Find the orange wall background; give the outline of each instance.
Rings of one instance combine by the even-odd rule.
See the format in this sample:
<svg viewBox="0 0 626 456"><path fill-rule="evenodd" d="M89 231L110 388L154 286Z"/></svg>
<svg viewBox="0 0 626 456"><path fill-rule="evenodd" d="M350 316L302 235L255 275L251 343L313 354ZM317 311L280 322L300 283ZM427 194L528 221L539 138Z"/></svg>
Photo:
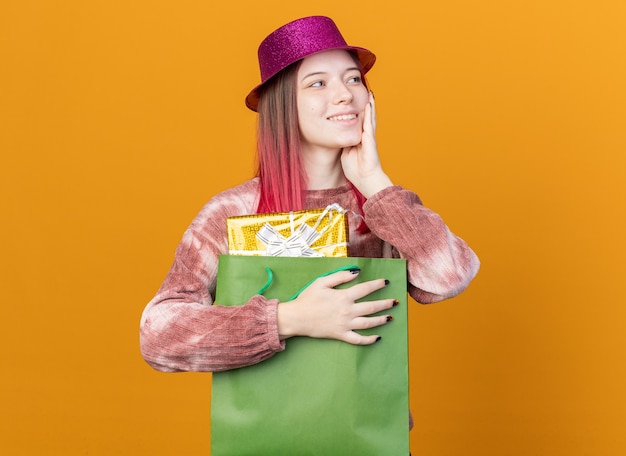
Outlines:
<svg viewBox="0 0 626 456"><path fill-rule="evenodd" d="M417 426L411 434L413 455L585 455L626 455L626 295L624 290L626 137L626 3L620 0L475 1L338 3L320 0L311 8L295 1L234 2L139 0L78 1L8 0L0 8L0 183L2 312L0 398L0 453L14 455L209 454L210 374L160 374L148 368L138 351L138 317L169 269L176 244L194 215L212 195L252 175L255 116L244 107L243 98L258 81L256 47L266 33L292 19L313 13L334 16L348 41L374 50L380 59L369 76L378 105L379 145L383 162L394 181L417 191L480 256L483 270L461 297L432 306L411 305L411 402Z"/></svg>

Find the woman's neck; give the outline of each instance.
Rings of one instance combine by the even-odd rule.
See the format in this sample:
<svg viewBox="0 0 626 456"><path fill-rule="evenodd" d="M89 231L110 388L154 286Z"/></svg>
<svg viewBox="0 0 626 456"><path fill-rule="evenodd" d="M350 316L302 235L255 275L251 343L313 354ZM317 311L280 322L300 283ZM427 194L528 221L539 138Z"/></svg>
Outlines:
<svg viewBox="0 0 626 456"><path fill-rule="evenodd" d="M339 187L347 183L341 164L341 151L333 152L326 150L319 150L315 152L310 151L303 154L305 171L307 175L307 190L319 190Z"/></svg>

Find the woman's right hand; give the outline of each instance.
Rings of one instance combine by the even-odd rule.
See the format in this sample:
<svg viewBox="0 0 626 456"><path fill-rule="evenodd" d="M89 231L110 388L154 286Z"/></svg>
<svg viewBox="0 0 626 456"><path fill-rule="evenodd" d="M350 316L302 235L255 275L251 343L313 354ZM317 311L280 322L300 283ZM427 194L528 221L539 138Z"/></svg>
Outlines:
<svg viewBox="0 0 626 456"><path fill-rule="evenodd" d="M334 289L338 285L349 282L358 276L359 270L342 271L317 279L300 294L295 300L278 304L278 332L281 339L297 336L306 336L316 338L327 338L340 340L357 345L367 345L375 343L379 339L378 335L362 335L354 331L380 326L392 320L388 315L367 316L393 307L398 302L392 299L356 302L358 300L387 285L385 279L378 279L360 283L344 289Z"/></svg>

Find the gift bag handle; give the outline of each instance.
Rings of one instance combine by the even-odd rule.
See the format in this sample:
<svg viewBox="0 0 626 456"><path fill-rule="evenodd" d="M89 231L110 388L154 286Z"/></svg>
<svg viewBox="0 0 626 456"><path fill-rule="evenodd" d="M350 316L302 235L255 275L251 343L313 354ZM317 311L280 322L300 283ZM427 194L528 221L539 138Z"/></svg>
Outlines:
<svg viewBox="0 0 626 456"><path fill-rule="evenodd" d="M314 278L310 281L303 287L291 297L287 301L291 301L295 299L308 287L317 279L323 277L333 274L337 272L354 269L358 269L358 266L354 265L347 265L335 269L325 273L321 274ZM268 279L264 286L256 294L262 295L271 285L273 281L274 277L273 271L268 267L265 268L268 276Z"/></svg>

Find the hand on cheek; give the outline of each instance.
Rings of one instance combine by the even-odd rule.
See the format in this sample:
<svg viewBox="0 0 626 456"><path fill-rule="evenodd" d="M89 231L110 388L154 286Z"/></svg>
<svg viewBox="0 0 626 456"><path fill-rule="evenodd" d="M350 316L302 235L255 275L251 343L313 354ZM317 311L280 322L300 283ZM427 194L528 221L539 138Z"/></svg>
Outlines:
<svg viewBox="0 0 626 456"><path fill-rule="evenodd" d="M364 196L368 198L379 191L393 184L383 170L380 161L378 153L375 135L376 125L376 116L374 98L371 92L369 94L369 103L366 104L363 113L363 130L361 139L361 143L351 147L343 149L341 159L343 169L347 179L351 181Z"/></svg>

